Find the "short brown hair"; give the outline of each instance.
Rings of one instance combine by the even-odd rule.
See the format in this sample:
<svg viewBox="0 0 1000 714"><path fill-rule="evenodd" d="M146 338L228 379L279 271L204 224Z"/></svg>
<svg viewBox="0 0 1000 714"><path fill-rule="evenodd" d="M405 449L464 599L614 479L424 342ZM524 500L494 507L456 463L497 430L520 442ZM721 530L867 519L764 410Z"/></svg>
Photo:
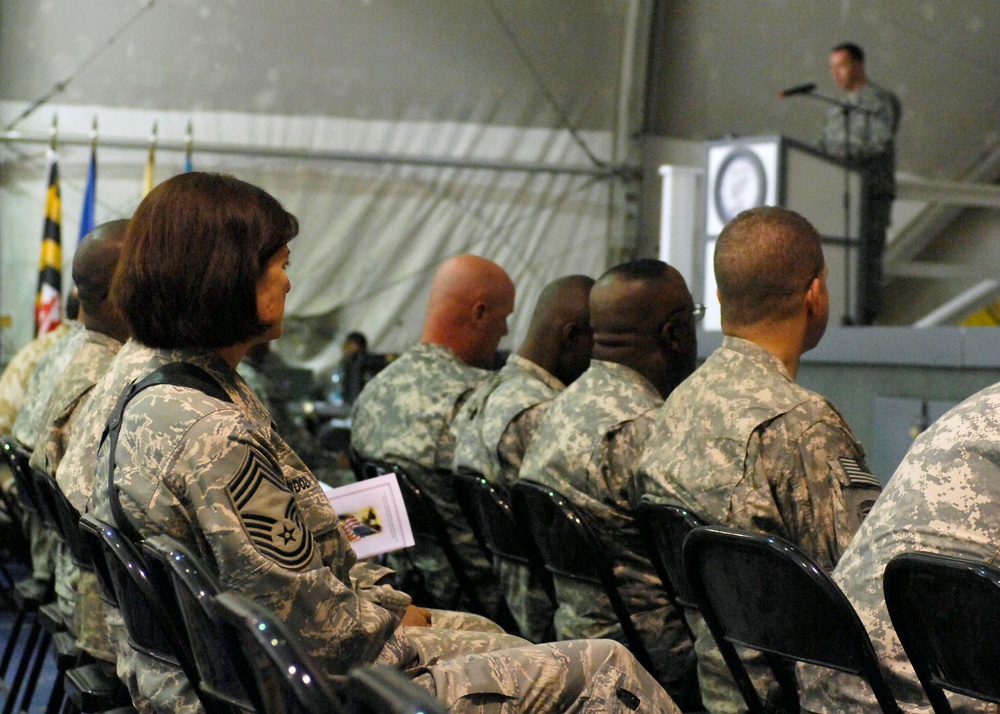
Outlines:
<svg viewBox="0 0 1000 714"><path fill-rule="evenodd" d="M777 207L760 207L741 212L720 233L715 249L714 268L720 299L723 323L731 327L751 325L768 320L778 320L790 317L797 305L797 297L808 289L813 279L820 275L825 264L818 232L805 218L793 211Z"/></svg>
<svg viewBox="0 0 1000 714"><path fill-rule="evenodd" d="M112 284L112 298L126 320L134 337L145 345L160 348L219 348L242 342L262 333L269 327L259 321L256 305L257 286L270 258L298 233L298 221L264 190L230 176L190 171L173 177L158 185L143 199L129 223L120 260Z"/></svg>

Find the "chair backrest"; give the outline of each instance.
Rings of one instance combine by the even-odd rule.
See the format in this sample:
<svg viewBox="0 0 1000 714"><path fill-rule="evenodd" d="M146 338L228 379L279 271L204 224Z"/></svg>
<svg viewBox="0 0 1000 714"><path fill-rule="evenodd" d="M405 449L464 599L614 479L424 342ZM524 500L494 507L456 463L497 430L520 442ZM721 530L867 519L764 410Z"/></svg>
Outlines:
<svg viewBox="0 0 1000 714"><path fill-rule="evenodd" d="M228 655L237 662L246 658L253 666L240 668L238 672L258 714L336 714L349 712L341 706L336 695L327 685L318 669L301 651L295 639L276 616L266 608L239 593L227 591L212 599L209 606L213 614L222 623Z"/></svg>
<svg viewBox="0 0 1000 714"><path fill-rule="evenodd" d="M186 635L176 613L171 611L172 600L164 597L170 587L169 583L155 580L155 575L148 567L137 547L121 534L118 529L87 513L81 520L88 530L97 526L101 548L110 580L128 635L128 643L133 649L173 667L179 667L193 687L206 711L211 713L224 711L214 700L203 695L199 687L200 679Z"/></svg>
<svg viewBox="0 0 1000 714"><path fill-rule="evenodd" d="M189 647L199 674L201 688L207 696L214 698L223 706L252 709L252 703L237 672L240 666L249 666L248 660L235 661L229 657L219 657L220 652L226 652L225 636L219 624L213 617L208 602L220 593L220 588L215 578L197 556L176 539L163 535L156 535L142 541L142 550L151 571L158 572L158 581L170 583L177 615L183 621Z"/></svg>
<svg viewBox="0 0 1000 714"><path fill-rule="evenodd" d="M883 580L885 600L894 629L935 711L939 713L951 712L944 690L1000 704L1000 669L996 666L1000 651L1000 569L982 562L929 553L904 553L894 557L886 567Z"/></svg>
<svg viewBox="0 0 1000 714"><path fill-rule="evenodd" d="M101 599L107 604L117 608L118 602L115 592L110 570L105 557L102 531L107 524L92 514L81 514L79 521L79 531L82 543L95 574Z"/></svg>
<svg viewBox="0 0 1000 714"><path fill-rule="evenodd" d="M417 685L399 670L383 665L369 665L353 668L348 674L347 682L338 689L346 710L354 714L445 714L447 708L426 690Z"/></svg>
<svg viewBox="0 0 1000 714"><path fill-rule="evenodd" d="M443 551L470 611L484 616L488 614L467 571L467 564L456 548L446 523L432 499L402 466L395 464L382 464L375 462L369 467L383 469L387 467L396 475L415 541L433 541Z"/></svg>
<svg viewBox="0 0 1000 714"><path fill-rule="evenodd" d="M782 666L791 661L801 661L855 674L867 680L883 712L900 712L881 671L871 641L856 611L831 578L800 548L776 536L716 526L705 526L694 529L685 540L683 552L688 581L702 614L751 712L764 712L763 706L733 645L745 646L764 653L789 702L797 707L797 686L792 669Z"/></svg>
<svg viewBox="0 0 1000 714"><path fill-rule="evenodd" d="M17 499L20 510L27 512L33 517L42 518L41 508L30 473L29 461L31 454L11 436L5 436L0 447L11 470L14 481L17 487Z"/></svg>
<svg viewBox="0 0 1000 714"><path fill-rule="evenodd" d="M631 614L619 591L612 565L604 555L610 550L605 547L585 512L556 490L544 485L521 479L513 484L511 491L514 512L523 529L531 534L547 570L554 575L586 583L604 589L622 628L627 644L638 661L647 669L653 671L652 660L631 618Z"/></svg>
<svg viewBox="0 0 1000 714"><path fill-rule="evenodd" d="M694 608L698 607L687 581L683 559L683 545L685 537L695 528L706 523L689 510L677 505L640 501L637 513L637 518L640 534L645 544L653 565L674 604L681 607Z"/></svg>
<svg viewBox="0 0 1000 714"><path fill-rule="evenodd" d="M545 567L540 553L534 542L521 527L514 515L509 491L501 484L492 484L481 475L466 471L456 474L455 491L463 496L471 513L470 523L477 521L486 550L496 558L528 567L532 570L538 582L545 591L553 605L558 605L551 575Z"/></svg>
<svg viewBox="0 0 1000 714"><path fill-rule="evenodd" d="M86 570L93 570L92 561L84 543L79 528L80 515L62 490L53 476L44 472L35 470L35 480L39 491L45 491L51 507L54 511L59 524L59 530L75 564L80 568Z"/></svg>
<svg viewBox="0 0 1000 714"><path fill-rule="evenodd" d="M452 476L455 498L466 520L469 524L476 540L484 555L488 558L493 554L486 540L484 532L483 516L477 503L474 491L479 482L483 478L481 474L466 469L457 470Z"/></svg>

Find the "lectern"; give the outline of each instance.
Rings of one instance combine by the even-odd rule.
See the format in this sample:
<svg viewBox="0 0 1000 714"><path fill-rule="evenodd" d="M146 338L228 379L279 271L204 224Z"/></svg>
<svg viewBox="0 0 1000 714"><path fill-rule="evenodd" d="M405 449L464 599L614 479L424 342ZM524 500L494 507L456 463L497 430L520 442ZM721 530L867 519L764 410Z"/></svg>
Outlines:
<svg viewBox="0 0 1000 714"><path fill-rule="evenodd" d="M716 239L726 223L742 210L763 205L781 206L803 214L822 235L824 256L828 267L831 322L852 315L857 272L856 266L861 210L861 175L859 170L812 147L781 136L761 136L725 139L707 142L705 146L706 190L704 302L708 307L704 329L720 330L719 311L712 261Z"/></svg>

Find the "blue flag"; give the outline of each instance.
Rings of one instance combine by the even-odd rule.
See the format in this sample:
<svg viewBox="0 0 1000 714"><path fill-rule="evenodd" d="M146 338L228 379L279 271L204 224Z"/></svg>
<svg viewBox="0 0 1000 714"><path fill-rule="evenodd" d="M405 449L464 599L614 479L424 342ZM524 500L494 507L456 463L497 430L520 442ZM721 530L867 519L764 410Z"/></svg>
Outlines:
<svg viewBox="0 0 1000 714"><path fill-rule="evenodd" d="M80 220L79 241L82 241L84 238L95 226L96 182L96 146L92 150L88 174L87 186L86 186Z"/></svg>

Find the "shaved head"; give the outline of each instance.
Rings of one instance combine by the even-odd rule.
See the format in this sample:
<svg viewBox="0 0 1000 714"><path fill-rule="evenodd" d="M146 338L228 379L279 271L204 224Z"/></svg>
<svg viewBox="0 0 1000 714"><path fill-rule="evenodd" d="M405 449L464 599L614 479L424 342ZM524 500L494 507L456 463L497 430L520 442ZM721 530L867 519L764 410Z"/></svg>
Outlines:
<svg viewBox="0 0 1000 714"><path fill-rule="evenodd" d="M128 334L117 313L107 299L114 273L120 257L128 220L122 219L101 224L86 235L79 245L74 256L72 268L72 278L77 288L80 302L83 308L84 323L88 328L120 338Z"/></svg>
<svg viewBox="0 0 1000 714"><path fill-rule="evenodd" d="M492 364L500 339L507 334L507 316L513 311L515 294L514 284L503 268L489 260L476 255L462 254L451 258L441 265L433 278L424 329L420 340L449 347L461 359L472 366L487 367Z"/></svg>
<svg viewBox="0 0 1000 714"><path fill-rule="evenodd" d="M714 267L721 306L723 328L740 328L763 322L788 319L800 307L801 299L813 280L821 275L825 263L818 232L806 219L793 211L776 207L761 207L742 212L725 227L719 237L715 248Z"/></svg>
<svg viewBox="0 0 1000 714"><path fill-rule="evenodd" d="M78 289L80 300L87 312L108 295L112 277L119 258L128 220L121 219L101 224L88 233L75 252L72 268L72 278Z"/></svg>
<svg viewBox="0 0 1000 714"><path fill-rule="evenodd" d="M642 374L665 396L694 370L696 355L696 342L693 317L694 303L683 277L676 269L658 260L643 259L628 262L613 268L600 277L590 293L590 317L594 335L594 358L621 363Z"/></svg>
<svg viewBox="0 0 1000 714"><path fill-rule="evenodd" d="M517 354L541 366L565 384L573 382L589 365L593 344L589 321L589 295L595 280L583 275L571 275L560 278L545 286L536 304L525 340Z"/></svg>

